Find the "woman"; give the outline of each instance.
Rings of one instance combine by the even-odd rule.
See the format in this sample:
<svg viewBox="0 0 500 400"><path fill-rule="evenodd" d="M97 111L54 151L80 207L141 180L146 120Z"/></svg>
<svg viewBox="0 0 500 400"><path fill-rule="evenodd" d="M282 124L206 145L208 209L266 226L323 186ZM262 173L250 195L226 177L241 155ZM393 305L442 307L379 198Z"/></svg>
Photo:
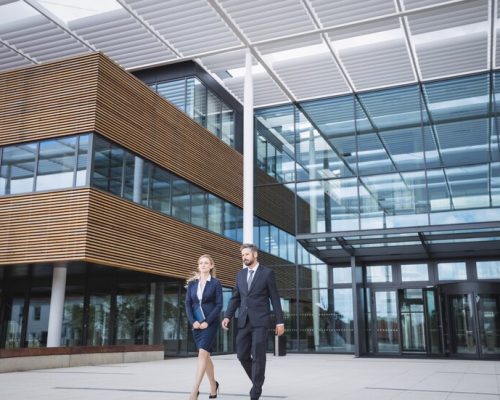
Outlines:
<svg viewBox="0 0 500 400"><path fill-rule="evenodd" d="M198 351L198 359L194 385L191 393L189 399L193 400L197 399L199 392L199 388L204 375L206 374L209 380L211 388L209 398L217 398L219 387L219 383L215 380L214 371L214 367L210 355L213 349L219 324L219 316L222 309L222 287L220 281L215 278L215 274L214 263L212 257L208 255L201 255L198 260L198 271L194 273L192 277L187 280L187 290L185 303L187 316L192 328L193 335Z"/></svg>

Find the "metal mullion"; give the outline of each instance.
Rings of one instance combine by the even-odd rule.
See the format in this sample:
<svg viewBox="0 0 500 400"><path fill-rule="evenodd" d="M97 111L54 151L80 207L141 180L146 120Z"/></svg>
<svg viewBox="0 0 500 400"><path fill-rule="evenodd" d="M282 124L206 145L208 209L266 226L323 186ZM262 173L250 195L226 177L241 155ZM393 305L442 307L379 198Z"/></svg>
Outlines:
<svg viewBox="0 0 500 400"><path fill-rule="evenodd" d="M429 189L428 176L428 169L426 153L425 131L425 127L423 113L423 103L424 99L422 94L419 89L419 98L420 120L420 129L422 145L422 149L424 161L424 170L426 194L427 204L428 208L426 213L427 215L427 224L430 225L431 201Z"/></svg>

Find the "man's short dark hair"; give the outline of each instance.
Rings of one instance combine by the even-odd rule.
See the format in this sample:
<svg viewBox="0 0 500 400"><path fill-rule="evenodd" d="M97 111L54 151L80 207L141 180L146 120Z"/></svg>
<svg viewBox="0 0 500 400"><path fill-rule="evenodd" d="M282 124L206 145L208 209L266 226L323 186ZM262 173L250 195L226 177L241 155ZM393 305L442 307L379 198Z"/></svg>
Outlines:
<svg viewBox="0 0 500 400"><path fill-rule="evenodd" d="M249 243L243 243L240 247L240 252L244 250L245 249L249 249L253 252L258 252L258 248L255 244Z"/></svg>

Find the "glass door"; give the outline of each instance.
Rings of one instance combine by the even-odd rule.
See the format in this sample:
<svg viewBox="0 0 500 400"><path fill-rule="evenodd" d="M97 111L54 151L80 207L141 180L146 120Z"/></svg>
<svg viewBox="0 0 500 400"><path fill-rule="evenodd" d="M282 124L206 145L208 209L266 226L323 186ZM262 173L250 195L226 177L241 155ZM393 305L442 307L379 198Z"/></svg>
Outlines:
<svg viewBox="0 0 500 400"><path fill-rule="evenodd" d="M400 316L401 326L401 349L403 353L424 353L426 348L424 308L423 289L401 289L399 292Z"/></svg>
<svg viewBox="0 0 500 400"><path fill-rule="evenodd" d="M486 357L494 355L500 355L500 294L479 294L475 296L477 310L480 346L481 354Z"/></svg>
<svg viewBox="0 0 500 400"><path fill-rule="evenodd" d="M474 317L474 305L472 297L472 293L467 293L463 294L448 295L449 313L449 319L451 326L451 345L452 353L459 355L476 355L478 352L475 332Z"/></svg>
<svg viewBox="0 0 500 400"><path fill-rule="evenodd" d="M440 311L439 302L439 290L435 288L425 288L423 291L424 297L423 295L425 314L426 336L427 350L427 354L431 355L442 354L444 349L442 345L443 341L442 336L443 333L441 328L442 324L441 320L442 316Z"/></svg>
<svg viewBox="0 0 500 400"><path fill-rule="evenodd" d="M397 300L397 292L394 290L389 290L387 291L373 291L373 324L375 328L373 333L376 352L381 353L400 353L399 342L399 326Z"/></svg>

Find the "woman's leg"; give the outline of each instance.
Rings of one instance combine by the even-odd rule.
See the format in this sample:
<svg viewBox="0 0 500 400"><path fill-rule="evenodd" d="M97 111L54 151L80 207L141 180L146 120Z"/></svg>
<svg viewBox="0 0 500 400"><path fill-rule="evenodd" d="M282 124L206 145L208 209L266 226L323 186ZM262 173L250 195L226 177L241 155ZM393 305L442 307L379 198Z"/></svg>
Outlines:
<svg viewBox="0 0 500 400"><path fill-rule="evenodd" d="M210 354L207 359L206 372L206 374L209 380L211 388L211 390L210 394L216 394L216 383L214 370L214 366L210 356Z"/></svg>
<svg viewBox="0 0 500 400"><path fill-rule="evenodd" d="M195 400L199 391L199 387L207 369L207 361L209 358L210 353L203 349L199 349L197 363L197 370L195 376L195 380L192 391L190 396L190 400Z"/></svg>

